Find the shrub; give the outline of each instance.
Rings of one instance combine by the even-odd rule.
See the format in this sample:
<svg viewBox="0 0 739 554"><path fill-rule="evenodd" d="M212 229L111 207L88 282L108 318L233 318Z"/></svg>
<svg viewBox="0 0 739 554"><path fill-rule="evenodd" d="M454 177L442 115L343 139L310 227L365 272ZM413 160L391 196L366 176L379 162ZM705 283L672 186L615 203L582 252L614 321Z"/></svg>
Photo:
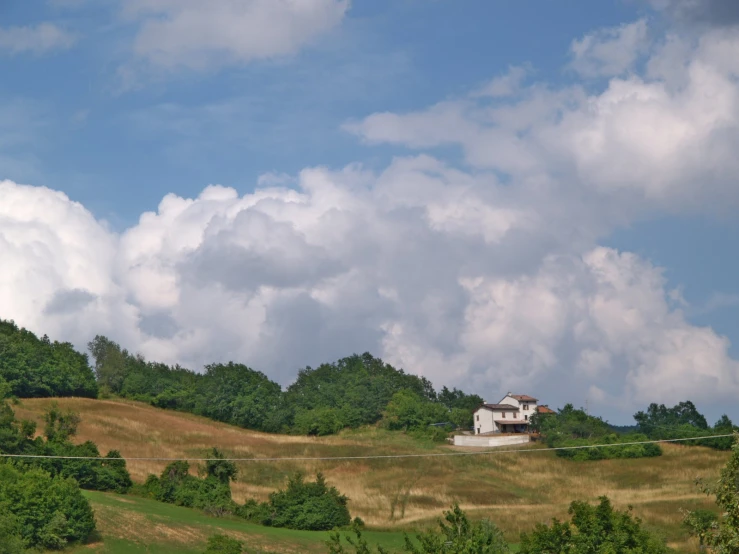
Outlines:
<svg viewBox="0 0 739 554"><path fill-rule="evenodd" d="M446 426L442 427L436 426L428 426L412 430L407 434L417 439L431 441L437 443L445 443L450 434L451 429Z"/></svg>
<svg viewBox="0 0 739 554"><path fill-rule="evenodd" d="M23 472L8 464L0 464L0 506L11 515L11 519L5 518L5 532L13 539L18 536L13 534L13 517L15 519L25 546L58 549L70 544L85 540L95 528L95 523L92 510L74 479L53 476L38 468Z"/></svg>
<svg viewBox="0 0 739 554"><path fill-rule="evenodd" d="M595 444L614 445L589 448L575 448L556 451L557 456L576 461L589 461L619 458L637 458L662 456L662 448L656 443L644 444L630 444L622 446L617 446L621 443L639 442L649 440L646 436L639 434L620 435L612 434L595 439L576 439L549 441L549 447L570 447L587 446Z"/></svg>
<svg viewBox="0 0 739 554"><path fill-rule="evenodd" d="M302 474L298 473L289 479L286 489L277 491L271 494L267 505L259 508L252 507L254 514L262 517L261 523L271 526L305 530L327 530L348 525L351 519L347 505L347 497L340 494L336 488L328 486L322 474L318 473L315 482L306 482Z"/></svg>
<svg viewBox="0 0 739 554"><path fill-rule="evenodd" d="M205 469L206 478L199 478L189 474L189 464L184 461L176 461L166 467L159 478L153 475L149 475L144 485L144 490L146 495L159 501L186 507L202 509L210 515L223 516L237 512L238 507L231 497L230 480L235 478L235 466L231 472L230 462L221 462L215 461ZM209 470L214 473L207 474Z"/></svg>
<svg viewBox="0 0 739 554"><path fill-rule="evenodd" d="M233 538L220 534L216 534L209 537L206 550L205 549L204 554L241 554L243 551L243 543Z"/></svg>
<svg viewBox="0 0 739 554"><path fill-rule="evenodd" d="M297 433L305 435L322 436L334 434L347 426L342 410L336 408L324 407L319 407L311 410L301 409L297 410L294 417L293 431Z"/></svg>
<svg viewBox="0 0 739 554"><path fill-rule="evenodd" d="M521 535L520 554L540 554L544 552L566 552L570 554L610 554L618 552L648 554L663 554L671 551L662 540L652 535L641 527L641 520L632 516L630 507L626 512L615 511L606 496L600 498L600 504L594 507L585 502L576 501L571 503L568 513L572 516L572 522L561 522L554 518L550 526L538 524L532 533Z"/></svg>

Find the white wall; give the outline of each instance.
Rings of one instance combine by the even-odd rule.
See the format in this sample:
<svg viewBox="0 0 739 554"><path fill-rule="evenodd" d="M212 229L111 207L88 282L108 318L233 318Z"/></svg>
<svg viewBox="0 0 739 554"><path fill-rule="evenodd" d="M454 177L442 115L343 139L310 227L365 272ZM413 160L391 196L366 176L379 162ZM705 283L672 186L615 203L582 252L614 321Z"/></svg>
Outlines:
<svg viewBox="0 0 739 554"><path fill-rule="evenodd" d="M518 422L519 421L525 420L524 416L527 415L530 417L536 412L537 403L532 401L524 402L520 402L514 398L507 395L498 404L509 404L518 407L519 409L518 413L516 414ZM506 418L511 417L511 414L507 414ZM524 409L527 405L529 409Z"/></svg>
<svg viewBox="0 0 739 554"><path fill-rule="evenodd" d="M503 399L498 402L498 404L506 404L511 405L517 407L519 406L519 401L512 397L507 395Z"/></svg>
<svg viewBox="0 0 739 554"><path fill-rule="evenodd" d="M529 443L529 435L505 436L500 437L492 436L454 435L454 446L460 446L483 447L491 447L506 446Z"/></svg>
<svg viewBox="0 0 739 554"><path fill-rule="evenodd" d="M476 434L483 433L489 433L496 430L493 418L493 412L485 408L479 408L473 415L474 428Z"/></svg>

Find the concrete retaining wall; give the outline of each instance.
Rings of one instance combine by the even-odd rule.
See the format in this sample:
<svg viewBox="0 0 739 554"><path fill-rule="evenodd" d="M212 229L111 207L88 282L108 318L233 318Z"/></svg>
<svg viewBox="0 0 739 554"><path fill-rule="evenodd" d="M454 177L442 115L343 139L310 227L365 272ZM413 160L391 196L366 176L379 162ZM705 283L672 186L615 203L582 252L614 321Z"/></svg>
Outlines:
<svg viewBox="0 0 739 554"><path fill-rule="evenodd" d="M483 436L477 435L454 435L454 446L460 446L483 447L491 447L508 446L529 443L529 436L525 434L512 436L495 436L487 435Z"/></svg>

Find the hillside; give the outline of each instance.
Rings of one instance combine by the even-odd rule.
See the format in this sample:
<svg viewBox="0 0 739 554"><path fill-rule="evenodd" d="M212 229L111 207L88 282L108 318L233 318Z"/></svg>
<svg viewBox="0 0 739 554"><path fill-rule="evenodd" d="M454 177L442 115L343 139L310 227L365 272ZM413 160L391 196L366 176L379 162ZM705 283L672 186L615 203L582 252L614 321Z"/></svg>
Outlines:
<svg viewBox="0 0 739 554"><path fill-rule="evenodd" d="M697 493L693 482L697 476L714 477L729 454L697 447L665 445L662 458L576 462L556 458L551 452L434 458L294 462L247 462L239 464L239 479L233 486L236 501L251 497L264 498L283 483L287 475L296 470L322 471L330 483L349 496L351 513L359 516L375 529L400 530L431 521L455 500L473 515L490 517L507 533L509 540L516 541L519 533L553 517L564 517L570 500L593 500L606 493L619 508L631 504L648 525L664 533L673 545L686 547L688 540L680 524L680 508L713 507L710 499ZM77 440L93 440L102 450L117 449L126 457L199 457L214 445L237 457L322 457L454 451L452 447L419 442L404 435L371 428L343 432L339 436L321 437L274 435L245 430L192 415L158 409L132 401L58 398L59 406L76 410L83 416ZM26 399L14 407L19 418L39 420L52 399ZM159 473L167 462L133 461L127 464L135 481L142 482L149 473ZM290 540L282 538L278 550L289 551ZM104 495L93 496L97 510L102 506ZM101 526L104 538L116 526Z"/></svg>

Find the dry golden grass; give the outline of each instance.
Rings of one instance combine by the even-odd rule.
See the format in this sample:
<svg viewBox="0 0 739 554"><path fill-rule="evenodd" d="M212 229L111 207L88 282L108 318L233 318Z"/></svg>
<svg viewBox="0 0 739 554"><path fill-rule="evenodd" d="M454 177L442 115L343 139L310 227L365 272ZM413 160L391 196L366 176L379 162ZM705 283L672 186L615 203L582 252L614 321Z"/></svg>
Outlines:
<svg viewBox="0 0 739 554"><path fill-rule="evenodd" d="M651 527L664 533L673 544L687 550L690 544L680 526L682 508L711 507L711 500L697 492L694 482L697 477L715 478L729 454L698 447L663 445L664 456L650 459L574 462L555 457L552 452L509 453L481 456L345 461L240 462L239 479L232 488L237 502L249 497L266 498L267 494L284 483L286 476L299 469L311 472L322 471L330 482L350 498L350 510L374 527L393 528L431 521L455 501L472 514L489 517L504 529L510 540L516 541L519 532L531 529L535 523L565 516L571 500L593 501L606 494L619 509L633 504L635 512ZM319 438L272 435L245 430L188 414L160 410L141 403L117 400L59 399L60 406L78 411L83 415L77 439L94 441L103 453L116 448L125 457L200 457L214 445L237 457L356 456L361 455L456 451L455 447L423 445L405 436L372 429L345 433L336 437ZM53 401L49 399L29 399L14 408L18 417L40 422L44 411ZM168 462L132 461L127 464L134 480L142 483L149 473L159 474Z"/></svg>

